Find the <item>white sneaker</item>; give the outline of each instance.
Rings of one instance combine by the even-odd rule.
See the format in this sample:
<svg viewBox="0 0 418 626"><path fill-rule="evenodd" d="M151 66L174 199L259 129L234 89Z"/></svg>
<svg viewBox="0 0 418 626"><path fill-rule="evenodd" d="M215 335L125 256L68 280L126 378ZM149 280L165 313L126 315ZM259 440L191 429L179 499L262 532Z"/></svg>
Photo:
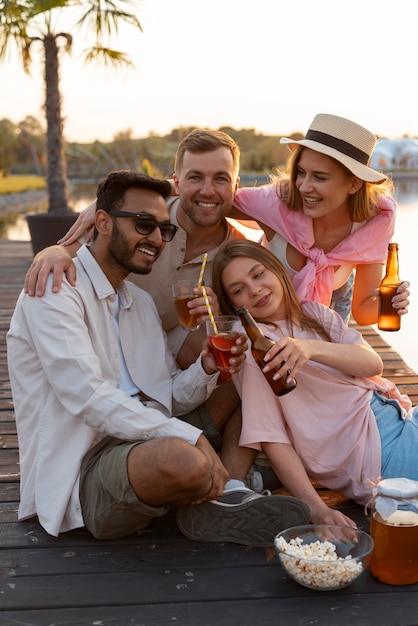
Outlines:
<svg viewBox="0 0 418 626"><path fill-rule="evenodd" d="M267 488L269 491L274 492L284 489L283 485L277 477L270 465L260 465L256 462L252 466L246 477L245 482L249 488L258 493L262 493Z"/></svg>

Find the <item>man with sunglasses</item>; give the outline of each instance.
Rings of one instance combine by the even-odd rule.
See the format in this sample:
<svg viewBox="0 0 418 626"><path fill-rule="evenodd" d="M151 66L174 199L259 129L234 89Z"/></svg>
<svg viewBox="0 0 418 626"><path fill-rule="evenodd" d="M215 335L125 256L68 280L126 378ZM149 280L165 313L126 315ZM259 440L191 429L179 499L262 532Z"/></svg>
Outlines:
<svg viewBox="0 0 418 626"><path fill-rule="evenodd" d="M232 209L234 196L239 184L240 150L231 136L221 131L196 129L185 136L178 146L174 166L173 191L179 195L167 199L170 220L178 229L175 237L153 264L152 272L148 275L131 273L128 279L152 295L166 333L169 347L180 367L185 368L196 360L205 336L204 324L195 332L185 331L179 324L173 299L171 286L175 278L191 278L197 280L205 253L208 255L204 278L207 293L214 312L219 312L217 299L211 288L212 261L220 247L232 239L245 237L225 219ZM270 468L254 463L256 453L251 449L238 446L241 424L240 400L233 383L229 381L216 387L211 395L194 415L194 425L205 430L231 476L226 490L237 490L223 499L232 498L236 502L249 496L247 486L260 492L265 488L274 489L281 485ZM92 202L80 216L63 241L66 245L53 246L37 255L25 279L25 289L30 296L42 296L47 275L53 270L53 290L58 292L64 270L71 285L77 285L77 275L71 258L80 246L79 238L83 239L92 226L96 202ZM190 307L203 320L208 315L203 296L191 300Z"/></svg>
<svg viewBox="0 0 418 626"><path fill-rule="evenodd" d="M174 278L193 278L197 280L204 255L208 255L204 281L210 289L212 260L219 248L231 239L244 238L243 234L233 227L225 218L232 208L234 196L239 184L239 167L240 153L238 145L229 135L220 131L196 130L189 133L180 143L176 152L174 182L176 196L168 199L170 220L179 229L176 238L154 265L152 277L140 275L129 276L129 280L149 291L154 298L173 353L183 367L194 361L199 350L204 333L203 324L197 333L189 333L180 326L172 296L171 285ZM62 240L63 245L50 247L37 255L25 278L25 290L30 295L42 296L49 271L53 269L54 274L53 289L59 291L63 270L71 284L76 284L76 273L69 257L74 256L80 245L79 241L86 241L85 233L94 225L95 200L79 217L76 223ZM207 314L205 302L202 296L190 303L194 313L203 317ZM211 299L216 307L215 295L208 289Z"/></svg>
<svg viewBox="0 0 418 626"><path fill-rule="evenodd" d="M171 506L178 506L179 527L188 535L190 508L202 511L202 522L194 539L227 540L254 545L268 545L279 528L295 518L298 523L307 511L298 499L268 496L232 509L215 501L223 494L228 473L217 454L201 430L188 423L188 414L205 401L215 387L218 377L214 363L205 345L196 362L183 370L177 366L169 349L154 302L149 294L124 279L131 273L147 275L178 229L170 221L166 200L170 184L141 174L125 171L112 173L99 184L94 232L91 244L80 249L76 258L77 284L75 288L65 280L59 293L53 294L51 277L44 298L31 298L23 292L19 297L7 337L9 367L19 441L21 472L21 497L19 519L37 516L44 529L53 536L84 525L97 539L113 539L141 531L156 517L164 515ZM230 371L234 373L241 366L247 346L245 334L236 339ZM243 524L258 512L258 525L253 529Z"/></svg>
<svg viewBox="0 0 418 626"><path fill-rule="evenodd" d="M232 239L245 237L227 221L226 217L232 208L234 196L239 184L240 150L232 137L222 131L202 130L198 129L191 132L183 138L177 149L174 167L174 192L179 195L167 199L170 220L178 229L176 236L154 263L152 273L148 275L131 273L128 278L152 295L168 339L168 344L178 364L184 368L196 360L205 336L204 323L197 331L189 332L180 327L172 295L172 284L175 278L189 278L197 280L205 253L208 255L204 278L210 303L216 315L218 311L217 299L211 288L211 272L213 259L220 247ZM229 382L217 386L208 401L201 408L194 424L211 432L211 442L218 451L222 447L222 459L233 479L239 481L230 485L241 488L256 454L253 450L238 447L241 424L240 400L233 383ZM43 296L47 275L53 270L53 290L58 292L64 270L71 285L76 285L76 272L71 257L75 255L87 233L92 227L96 203L92 202L80 216L63 241L65 245L53 246L39 253L28 272L25 281L25 290L30 295ZM190 307L203 320L208 315L203 296L191 300ZM264 489L261 483L256 490Z"/></svg>

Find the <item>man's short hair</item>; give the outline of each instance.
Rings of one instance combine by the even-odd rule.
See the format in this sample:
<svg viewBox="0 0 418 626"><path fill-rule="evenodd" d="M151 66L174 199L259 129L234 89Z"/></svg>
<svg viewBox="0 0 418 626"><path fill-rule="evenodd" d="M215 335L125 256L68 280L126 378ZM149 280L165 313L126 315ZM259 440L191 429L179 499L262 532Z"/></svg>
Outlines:
<svg viewBox="0 0 418 626"><path fill-rule="evenodd" d="M171 186L168 180L163 180L151 177L145 174L130 170L118 170L110 173L99 182L97 189L96 211L101 210L107 211L119 208L123 203L125 192L132 188L141 189L145 189L159 193L165 200L171 193Z"/></svg>
<svg viewBox="0 0 418 626"><path fill-rule="evenodd" d="M230 150L233 158L235 176L238 176L240 164L240 150L234 139L225 132L217 130L195 129L183 138L178 147L175 160L175 171L177 175L180 172L183 164L184 155L186 151L196 154L210 152L220 148L225 147Z"/></svg>

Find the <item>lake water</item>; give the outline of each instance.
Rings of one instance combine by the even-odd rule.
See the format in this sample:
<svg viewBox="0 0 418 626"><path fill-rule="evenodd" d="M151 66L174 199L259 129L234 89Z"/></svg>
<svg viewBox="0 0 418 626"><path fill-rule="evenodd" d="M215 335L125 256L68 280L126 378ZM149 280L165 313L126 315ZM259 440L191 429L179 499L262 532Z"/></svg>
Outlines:
<svg viewBox="0 0 418 626"><path fill-rule="evenodd" d="M411 291L409 313L402 317L400 332L381 332L375 327L376 331L380 333L386 342L394 348L402 357L405 362L418 373L418 280L417 261L415 255L415 249L418 245L418 179L405 178L395 181L398 191L398 205L395 234L394 239L399 245L400 274L402 279L407 280L411 283ZM25 216L20 216L15 223L7 226L3 236L10 240L29 241L30 239ZM87 197L79 197L74 205L74 210L81 210L91 201L92 196Z"/></svg>
<svg viewBox="0 0 418 626"><path fill-rule="evenodd" d="M416 247L418 248L418 179L412 180L395 180L398 190L398 205L395 232L393 240L399 244L400 277L404 280L408 280L411 284L410 306L407 315L401 317L401 329L396 332L388 332L378 331L387 343L391 345L402 357L405 362L418 373L418 283L417 260L415 253Z"/></svg>

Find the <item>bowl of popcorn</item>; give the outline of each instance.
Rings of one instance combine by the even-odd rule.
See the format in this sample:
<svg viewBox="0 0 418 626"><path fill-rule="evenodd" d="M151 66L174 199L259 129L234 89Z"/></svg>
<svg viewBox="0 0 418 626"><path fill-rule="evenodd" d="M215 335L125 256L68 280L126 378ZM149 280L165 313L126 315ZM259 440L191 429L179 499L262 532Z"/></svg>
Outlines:
<svg viewBox="0 0 418 626"><path fill-rule="evenodd" d="M367 568L370 562L374 545L373 540L370 535L361 530L347 526L319 524L313 524L288 528L275 536L274 543L278 556L283 568L290 577L300 584L311 589L320 590L336 590L349 585L361 575Z"/></svg>

